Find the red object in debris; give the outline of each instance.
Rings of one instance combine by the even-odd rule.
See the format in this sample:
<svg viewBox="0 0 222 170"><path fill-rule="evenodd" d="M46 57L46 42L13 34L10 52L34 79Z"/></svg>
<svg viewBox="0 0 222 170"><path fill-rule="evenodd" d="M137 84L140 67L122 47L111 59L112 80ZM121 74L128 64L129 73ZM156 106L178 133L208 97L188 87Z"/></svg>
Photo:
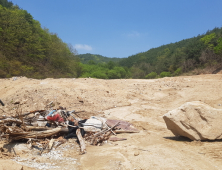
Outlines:
<svg viewBox="0 0 222 170"><path fill-rule="evenodd" d="M64 119L58 114L53 115L55 116L47 116L46 119L50 121L63 122L64 122Z"/></svg>

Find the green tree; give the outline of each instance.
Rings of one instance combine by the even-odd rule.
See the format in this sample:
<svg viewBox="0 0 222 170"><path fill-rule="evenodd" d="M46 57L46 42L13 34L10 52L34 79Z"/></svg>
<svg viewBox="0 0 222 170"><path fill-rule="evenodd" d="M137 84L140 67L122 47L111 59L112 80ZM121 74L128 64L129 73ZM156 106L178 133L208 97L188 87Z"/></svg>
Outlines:
<svg viewBox="0 0 222 170"><path fill-rule="evenodd" d="M152 72L148 74L148 76L147 74L145 78L148 79L153 79L157 78L157 73L156 72Z"/></svg>
<svg viewBox="0 0 222 170"><path fill-rule="evenodd" d="M166 77L171 77L171 73L169 72L164 72L160 73L160 76L161 78Z"/></svg>
<svg viewBox="0 0 222 170"><path fill-rule="evenodd" d="M109 79L117 79L121 78L121 74L115 70L109 70L107 74Z"/></svg>
<svg viewBox="0 0 222 170"><path fill-rule="evenodd" d="M104 73L100 71L96 71L92 73L91 76L95 78L104 79L108 79L108 76Z"/></svg>
<svg viewBox="0 0 222 170"><path fill-rule="evenodd" d="M212 40L216 38L216 34L214 33L210 33L212 34L207 35L200 39L203 43L204 41L205 46L206 44L209 49L213 49L214 47L214 43L213 45Z"/></svg>
<svg viewBox="0 0 222 170"><path fill-rule="evenodd" d="M109 69L113 69L115 65L116 64L112 61L109 61L107 64L107 68Z"/></svg>
<svg viewBox="0 0 222 170"><path fill-rule="evenodd" d="M214 52L217 54L222 54L222 38L219 38L217 42L218 42L217 46L214 47Z"/></svg>
<svg viewBox="0 0 222 170"><path fill-rule="evenodd" d="M40 23L33 19L32 15L25 10L23 10L16 6L6 0L0 0L0 53L2 57L0 59L1 66L0 67L1 71L1 76L4 77L17 76L21 75L29 77L39 78L50 77L65 77L80 76L81 68L79 64L79 61L73 49L70 48L70 46L63 42L56 34L50 33L48 29L42 29ZM5 65L9 66L6 69Z"/></svg>
<svg viewBox="0 0 222 170"><path fill-rule="evenodd" d="M173 73L174 76L178 76L178 75L182 74L182 70L183 69L179 68Z"/></svg>

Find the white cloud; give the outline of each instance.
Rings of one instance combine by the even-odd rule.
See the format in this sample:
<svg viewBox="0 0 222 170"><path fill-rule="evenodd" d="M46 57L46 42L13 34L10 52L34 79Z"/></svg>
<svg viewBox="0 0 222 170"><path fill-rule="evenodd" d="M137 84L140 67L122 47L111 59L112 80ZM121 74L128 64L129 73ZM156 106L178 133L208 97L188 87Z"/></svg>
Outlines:
<svg viewBox="0 0 222 170"><path fill-rule="evenodd" d="M132 38L136 37L140 37L141 35L139 32L135 31L132 32L127 34L126 35L126 36Z"/></svg>
<svg viewBox="0 0 222 170"><path fill-rule="evenodd" d="M130 31L132 32L124 33L123 35L124 37L131 38L140 38L144 37L148 35L147 33L141 33L137 31Z"/></svg>
<svg viewBox="0 0 222 170"><path fill-rule="evenodd" d="M89 45L83 44L76 44L75 43L74 48L78 50L82 50L91 51L92 49L93 48Z"/></svg>

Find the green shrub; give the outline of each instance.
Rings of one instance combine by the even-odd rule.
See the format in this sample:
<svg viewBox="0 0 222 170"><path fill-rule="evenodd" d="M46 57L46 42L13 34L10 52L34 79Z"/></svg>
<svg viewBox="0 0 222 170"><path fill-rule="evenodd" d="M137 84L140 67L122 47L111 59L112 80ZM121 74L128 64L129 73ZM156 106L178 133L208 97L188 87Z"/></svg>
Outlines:
<svg viewBox="0 0 222 170"><path fill-rule="evenodd" d="M94 78L105 79L107 79L108 78L106 74L102 72L98 71L94 72L90 75Z"/></svg>
<svg viewBox="0 0 222 170"><path fill-rule="evenodd" d="M171 73L169 72L164 72L160 73L160 76L161 78L166 77L171 77Z"/></svg>
<svg viewBox="0 0 222 170"><path fill-rule="evenodd" d="M146 79L155 79L157 77L157 73L156 72L152 72L145 76Z"/></svg>
<svg viewBox="0 0 222 170"><path fill-rule="evenodd" d="M108 78L111 79L117 79L121 78L121 74L115 70L109 70L108 73Z"/></svg>
<svg viewBox="0 0 222 170"><path fill-rule="evenodd" d="M181 74L182 73L182 69L180 68L179 68L174 72L174 76L177 76Z"/></svg>

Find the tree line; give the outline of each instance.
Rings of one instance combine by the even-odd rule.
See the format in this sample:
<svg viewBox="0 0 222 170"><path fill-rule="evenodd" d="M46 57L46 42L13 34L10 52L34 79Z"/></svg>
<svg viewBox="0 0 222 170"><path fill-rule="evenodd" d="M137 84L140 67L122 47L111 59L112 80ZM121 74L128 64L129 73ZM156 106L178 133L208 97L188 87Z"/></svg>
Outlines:
<svg viewBox="0 0 222 170"><path fill-rule="evenodd" d="M189 72L195 69L206 69L211 68L211 73L215 73L222 69L222 28L215 28L201 35L174 43L164 45L122 59L105 57L100 55L86 54L77 55L77 51L70 45L62 41L57 34L51 32L46 28L42 28L40 23L36 20L33 19L32 15L18 6L7 0L0 0L0 77L5 78L15 76L25 76L35 78L44 78L51 77L55 78L66 77L88 77L106 79L133 78L149 79L163 77L177 76L183 73Z"/></svg>
<svg viewBox="0 0 222 170"><path fill-rule="evenodd" d="M57 34L52 33L46 28L43 29L38 21L33 19L32 15L25 10L21 9L16 5L13 5L13 3L6 0L0 0L0 77L25 76L35 78L41 78L52 77L56 78L61 77L79 77L80 62L77 56L76 58L76 52L71 45L66 44L59 38Z"/></svg>
<svg viewBox="0 0 222 170"><path fill-rule="evenodd" d="M151 49L145 52L139 53L135 55L130 56L120 61L119 64L120 66L124 66L131 69L132 78L155 78L168 76L177 76L183 73L188 72L197 68L202 69L211 68L213 74L218 70L222 69L222 28L214 28L212 31L208 31L204 34L191 38L183 40L178 42L160 46L161 47Z"/></svg>
<svg viewBox="0 0 222 170"><path fill-rule="evenodd" d="M129 78L131 77L131 73L129 69L126 67L122 67L118 65L119 64L112 61L107 62L109 63L96 63L92 60L91 60L87 63L89 64L81 64L82 68L81 72L81 76L80 77L84 78L89 77L93 78L108 79L114 79Z"/></svg>
<svg viewBox="0 0 222 170"><path fill-rule="evenodd" d="M93 54L88 53L84 54L78 54L77 57L79 57L81 62L81 63L86 64L92 60L93 61L97 64L100 63L108 63L110 61L115 62L115 63L120 61L122 59L120 58L113 57L109 58L111 57L107 57L97 54Z"/></svg>
<svg viewBox="0 0 222 170"><path fill-rule="evenodd" d="M87 77L108 78L131 78L150 79L166 77L177 76L191 71L195 69L203 70L207 69L211 71L207 73L215 73L222 69L222 28L215 28L212 30L208 31L204 34L191 38L172 43L155 48L153 48L145 52L142 52L114 62L117 67L126 70L127 74L120 74L123 76L108 76L108 71L100 68L102 68L100 64L95 64L98 63L98 59L91 57L91 61L88 60L88 64L83 65L84 69L84 74L80 75L83 77ZM97 69L96 73L92 72ZM109 68L104 65L106 69ZM83 55L83 61L85 56ZM198 72L192 74L198 74ZM92 67L92 62L94 64ZM88 69L93 68L95 69Z"/></svg>

